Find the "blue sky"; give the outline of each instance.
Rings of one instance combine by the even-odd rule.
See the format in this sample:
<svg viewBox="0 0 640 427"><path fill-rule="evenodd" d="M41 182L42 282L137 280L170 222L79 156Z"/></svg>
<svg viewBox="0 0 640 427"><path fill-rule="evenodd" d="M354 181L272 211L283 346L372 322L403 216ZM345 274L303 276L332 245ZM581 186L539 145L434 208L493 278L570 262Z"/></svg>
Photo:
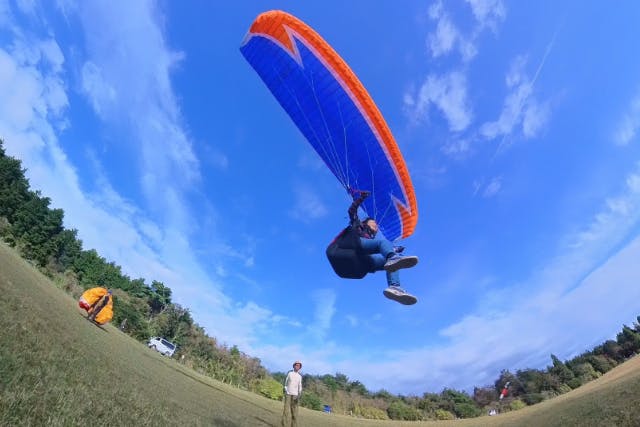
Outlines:
<svg viewBox="0 0 640 427"><path fill-rule="evenodd" d="M498 0L402 2L245 2L54 1L0 1L0 132L9 155L21 158L31 184L66 212L65 226L78 229L85 246L122 266L128 276L162 281L173 290L174 301L190 309L195 320L218 340L259 358L271 371L286 371L294 359L302 359L305 373L342 373L375 391L383 388L399 394L420 394L448 387L466 389L494 382L501 369L544 368L551 352L565 360L611 337L640 313L640 48L637 42L640 5L626 0L611 8L604 2L505 2ZM414 235L404 241L407 251L420 257L420 265L401 273L403 286L420 298L416 306L405 307L383 298L384 276L380 272L357 282L335 277L324 257L325 246L345 224L349 199L239 52L239 45L255 16L268 9L282 9L299 17L320 33L351 66L378 105L403 152L416 190L420 218Z"/></svg>

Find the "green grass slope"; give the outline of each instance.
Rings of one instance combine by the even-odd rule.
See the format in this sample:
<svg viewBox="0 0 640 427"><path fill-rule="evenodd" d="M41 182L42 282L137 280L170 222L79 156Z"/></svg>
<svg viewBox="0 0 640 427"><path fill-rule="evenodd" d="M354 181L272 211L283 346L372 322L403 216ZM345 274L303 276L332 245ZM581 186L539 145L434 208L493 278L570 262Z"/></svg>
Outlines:
<svg viewBox="0 0 640 427"><path fill-rule="evenodd" d="M110 326L98 327L84 319L74 300L59 289L6 246L0 243L0 426L33 425L68 426L89 424L95 426L279 426L282 404L220 383L197 373L170 359L164 357ZM523 410L498 416L448 422L400 422L359 420L339 415L330 415L301 408L301 426L433 425L482 426L530 425L535 426L610 426L640 426L640 358L635 358L596 381L558 398Z"/></svg>

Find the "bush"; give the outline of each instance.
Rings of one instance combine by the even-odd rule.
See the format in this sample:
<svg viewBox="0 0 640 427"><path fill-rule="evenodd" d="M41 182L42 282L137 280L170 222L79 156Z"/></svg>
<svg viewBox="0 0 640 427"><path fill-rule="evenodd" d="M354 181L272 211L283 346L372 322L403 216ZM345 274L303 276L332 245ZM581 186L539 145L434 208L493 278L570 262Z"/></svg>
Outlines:
<svg viewBox="0 0 640 427"><path fill-rule="evenodd" d="M575 378L574 376L574 378L570 380L567 384L571 389L575 389L581 386L582 384L580 378Z"/></svg>
<svg viewBox="0 0 640 427"><path fill-rule="evenodd" d="M260 380L257 386L257 391L262 395L271 399L276 400L281 400L284 394L283 387L281 383L270 377L268 377Z"/></svg>
<svg viewBox="0 0 640 427"><path fill-rule="evenodd" d="M510 404L510 409L514 411L517 410L525 408L527 405L522 401L519 399L515 399L517 400L513 400Z"/></svg>
<svg viewBox="0 0 640 427"><path fill-rule="evenodd" d="M542 393L529 393L524 395L523 394L522 398L527 405L531 405L542 402L542 401L546 399Z"/></svg>
<svg viewBox="0 0 640 427"><path fill-rule="evenodd" d="M422 415L419 410L406 404L406 403L399 401L394 401L388 406L387 413L389 417L393 420L400 420L417 421L422 419Z"/></svg>
<svg viewBox="0 0 640 427"><path fill-rule="evenodd" d="M446 410L441 409L437 409L435 412L436 419L439 420L454 420L455 418L454 414Z"/></svg>
<svg viewBox="0 0 640 427"><path fill-rule="evenodd" d="M319 396L313 392L303 392L300 401L301 406L311 409L319 411L323 408L322 402Z"/></svg>
<svg viewBox="0 0 640 427"><path fill-rule="evenodd" d="M474 404L466 402L462 402L464 403L459 403L454 405L454 410L457 415L461 418L472 418L480 416L483 411Z"/></svg>
<svg viewBox="0 0 640 427"><path fill-rule="evenodd" d="M353 415L357 417L361 417L366 419L387 420L389 419L387 412L378 408L369 406L363 406L355 403L351 411Z"/></svg>

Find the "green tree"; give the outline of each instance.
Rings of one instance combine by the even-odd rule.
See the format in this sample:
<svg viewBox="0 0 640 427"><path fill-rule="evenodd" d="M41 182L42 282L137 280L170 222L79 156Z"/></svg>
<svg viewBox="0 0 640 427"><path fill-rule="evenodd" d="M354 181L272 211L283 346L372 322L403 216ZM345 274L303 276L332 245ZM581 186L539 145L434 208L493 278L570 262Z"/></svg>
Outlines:
<svg viewBox="0 0 640 427"><path fill-rule="evenodd" d="M74 229L70 230L64 229L55 237L54 244L55 248L56 248L54 256L58 272L63 272L72 268L82 251L82 241L77 238L77 230Z"/></svg>
<svg viewBox="0 0 640 427"><path fill-rule="evenodd" d="M441 396L444 401L449 402L446 406L441 405L441 408L451 410L456 415L461 418L465 418L474 417L480 415L480 412L472 398L465 392L451 389L444 389Z"/></svg>
<svg viewBox="0 0 640 427"><path fill-rule="evenodd" d="M559 380L560 384L567 384L574 379L574 375L572 371L561 361L553 354L551 354L551 357L553 365L548 368L549 373L555 376Z"/></svg>
<svg viewBox="0 0 640 427"><path fill-rule="evenodd" d="M40 197L38 192L32 192L27 199L18 209L11 222L10 233L18 245L23 256L36 262L39 266L44 267L47 263L57 252L55 238L63 229L63 211L59 209L49 209L50 199L45 197Z"/></svg>
<svg viewBox="0 0 640 427"><path fill-rule="evenodd" d="M617 365L616 361L609 358L604 354L592 354L587 357L588 362L593 366L595 370L601 374L603 374L609 371Z"/></svg>
<svg viewBox="0 0 640 427"><path fill-rule="evenodd" d="M25 171L21 166L21 162L14 158L6 156L2 140L0 140L0 217L5 217L10 224L14 222L15 214L19 211L21 206L25 203L29 196L29 184L25 176Z"/></svg>
<svg viewBox="0 0 640 427"><path fill-rule="evenodd" d="M336 393L339 387L338 383L335 378L331 375L322 375L321 380L322 382L332 394Z"/></svg>
<svg viewBox="0 0 640 427"><path fill-rule="evenodd" d="M509 382L509 395L515 397L520 395L524 393L524 389L522 385L516 375L512 374L509 370L502 370L498 379L494 382L494 386L497 393L500 394L505 385Z"/></svg>
<svg viewBox="0 0 640 427"><path fill-rule="evenodd" d="M132 297L121 291L114 291L114 316L112 322L116 325L120 325L126 318L126 332L135 338L142 341L146 341L151 335L149 324L146 319L146 312L145 314L146 303L138 298Z"/></svg>
<svg viewBox="0 0 640 427"><path fill-rule="evenodd" d="M492 402L498 400L498 394L494 388L489 386L489 387L474 387L473 399L478 407L484 407L488 405Z"/></svg>
<svg viewBox="0 0 640 427"><path fill-rule="evenodd" d="M391 401L394 397L391 393L383 389L382 389L374 393L373 397L379 399L381 399L385 401Z"/></svg>
<svg viewBox="0 0 640 427"><path fill-rule="evenodd" d="M602 345L595 348L593 353L599 354L603 354L613 361L617 364L625 360L624 352L622 348L616 341L612 340L607 340Z"/></svg>
<svg viewBox="0 0 640 427"><path fill-rule="evenodd" d="M628 358L640 352L640 334L633 329L623 324L623 330L617 334L617 343L621 346L620 352L624 358Z"/></svg>
<svg viewBox="0 0 640 427"><path fill-rule="evenodd" d="M368 391L365 386L361 382L357 381L354 381L348 384L348 391L351 392L355 393L361 396L368 396Z"/></svg>
<svg viewBox="0 0 640 427"><path fill-rule="evenodd" d="M167 287L161 282L154 280L151 285L151 293L149 297L149 304L153 313L159 313L171 304L171 289Z"/></svg>
<svg viewBox="0 0 640 427"><path fill-rule="evenodd" d="M161 313L153 317L150 323L155 335L162 336L182 346L185 339L191 328L193 321L188 309L186 309L177 304L173 304L169 306Z"/></svg>

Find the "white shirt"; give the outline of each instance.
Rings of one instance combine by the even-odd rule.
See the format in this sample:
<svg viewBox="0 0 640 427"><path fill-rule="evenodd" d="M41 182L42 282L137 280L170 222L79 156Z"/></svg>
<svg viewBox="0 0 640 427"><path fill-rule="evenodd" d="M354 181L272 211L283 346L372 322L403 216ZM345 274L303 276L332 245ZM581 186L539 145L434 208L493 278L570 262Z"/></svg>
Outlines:
<svg viewBox="0 0 640 427"><path fill-rule="evenodd" d="M294 396L298 396L302 391L302 375L292 370L288 372L288 373L284 383L285 389L286 394Z"/></svg>

